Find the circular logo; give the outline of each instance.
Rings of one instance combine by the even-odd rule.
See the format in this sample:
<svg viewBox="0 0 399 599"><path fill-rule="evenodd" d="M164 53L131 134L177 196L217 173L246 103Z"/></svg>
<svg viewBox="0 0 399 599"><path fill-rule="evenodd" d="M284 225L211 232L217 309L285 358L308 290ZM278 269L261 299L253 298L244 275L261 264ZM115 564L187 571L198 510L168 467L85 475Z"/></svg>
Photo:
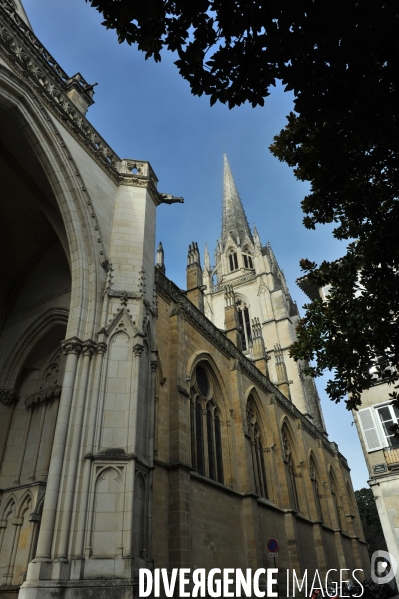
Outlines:
<svg viewBox="0 0 399 599"><path fill-rule="evenodd" d="M371 560L371 576L373 581L378 584L382 584L390 582L395 576L397 571L397 563L394 557L390 553L380 550L373 553Z"/></svg>
<svg viewBox="0 0 399 599"><path fill-rule="evenodd" d="M267 549L268 549L270 553L277 553L279 550L279 545L278 541L274 538L272 538L268 540L267 545Z"/></svg>

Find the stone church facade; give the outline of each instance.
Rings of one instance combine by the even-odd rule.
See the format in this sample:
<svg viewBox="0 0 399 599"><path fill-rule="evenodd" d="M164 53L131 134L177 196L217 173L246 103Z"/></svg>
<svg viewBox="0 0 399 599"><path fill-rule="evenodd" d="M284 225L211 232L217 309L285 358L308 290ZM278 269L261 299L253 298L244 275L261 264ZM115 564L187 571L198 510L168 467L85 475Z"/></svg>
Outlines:
<svg viewBox="0 0 399 599"><path fill-rule="evenodd" d="M136 594L139 567L254 568L272 565L265 545L269 536L280 540L279 568L307 569L367 568L367 553L345 458L327 438L317 392L287 355L298 315L272 251L249 229L227 162L225 166L225 237L219 242L216 270L211 268L208 254L202 270L197 244L189 245L186 292L166 278L162 246L154 257L156 206L182 200L158 191L156 177L148 161L119 158L84 115L93 101L93 89L79 73L70 78L34 35L20 0L0 0L0 174L3 265L0 277L0 597L29 599L101 597L127 599Z"/></svg>

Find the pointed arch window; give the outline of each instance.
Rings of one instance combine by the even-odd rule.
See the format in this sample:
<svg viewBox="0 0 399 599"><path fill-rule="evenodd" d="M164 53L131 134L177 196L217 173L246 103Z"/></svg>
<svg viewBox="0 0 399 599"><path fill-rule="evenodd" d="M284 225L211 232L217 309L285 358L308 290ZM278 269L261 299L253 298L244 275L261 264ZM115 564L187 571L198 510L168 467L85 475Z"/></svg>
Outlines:
<svg viewBox="0 0 399 599"><path fill-rule="evenodd" d="M236 251L231 250L228 256L229 260L229 263L230 271L233 271L238 269L238 259Z"/></svg>
<svg viewBox="0 0 399 599"><path fill-rule="evenodd" d="M323 511L322 507L320 489L317 474L317 470L312 456L310 462L310 475L312 483L315 502L318 519L322 522L324 522Z"/></svg>
<svg viewBox="0 0 399 599"><path fill-rule="evenodd" d="M214 396L213 386L208 372L208 368L201 364L198 364L195 370L194 383L191 390L191 443L192 467L197 473L210 478L220 483L224 483L222 449L222 440L220 411Z"/></svg>
<svg viewBox="0 0 399 599"><path fill-rule="evenodd" d="M287 434L285 429L283 427L282 433L282 437L284 450L286 458L286 462L288 474L288 479L289 491L292 507L298 511L300 511L299 502L299 497L297 485L297 476L293 456L291 445L288 439Z"/></svg>
<svg viewBox="0 0 399 599"><path fill-rule="evenodd" d="M338 499L336 486L333 474L330 471L330 488L332 496L334 508L336 516L337 523L339 528L342 530L344 529L341 517L340 510L339 500Z"/></svg>
<svg viewBox="0 0 399 599"><path fill-rule="evenodd" d="M266 473L264 458L264 449L262 441L261 429L258 420L253 400L249 397L247 405L247 419L248 431L251 438L252 462L256 493L262 497L268 498L268 493Z"/></svg>
<svg viewBox="0 0 399 599"><path fill-rule="evenodd" d="M244 267L246 268L253 269L253 262L252 258L251 253L248 247L245 247L244 246L242 256L243 254Z"/></svg>
<svg viewBox="0 0 399 599"><path fill-rule="evenodd" d="M237 309L239 322L241 329L241 340L242 350L245 351L249 349L252 344L252 332L250 322L250 317L248 307L242 299L238 298L236 301L236 305Z"/></svg>

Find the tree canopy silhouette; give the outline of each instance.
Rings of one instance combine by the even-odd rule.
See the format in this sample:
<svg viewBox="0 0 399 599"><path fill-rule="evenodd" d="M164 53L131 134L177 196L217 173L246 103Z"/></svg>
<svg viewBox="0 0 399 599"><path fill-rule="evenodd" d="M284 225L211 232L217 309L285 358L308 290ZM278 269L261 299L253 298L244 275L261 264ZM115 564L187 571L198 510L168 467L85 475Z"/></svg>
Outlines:
<svg viewBox="0 0 399 599"><path fill-rule="evenodd" d="M311 287L330 285L328 302L313 294L298 330L298 340L291 349L293 357L316 362L308 371L315 377L326 368L333 370L334 378L328 383L327 392L337 402L348 394L347 408L360 406L362 391L373 385L377 375L392 383L398 380L399 336L399 205L398 201L399 179L399 4L392 0L244 0L86 0L103 14L105 27L116 30L119 41L134 44L149 57L159 61L163 50L175 51L178 71L189 83L193 94L209 96L212 105L218 100L232 108L248 101L254 106L262 105L278 79L295 95L295 111L288 116L287 126L275 137L271 150L275 156L292 167L297 178L310 183L310 192L302 202L305 226L311 230L318 224L335 223L334 237L348 241L347 253L338 262L317 264L304 259L300 262Z"/></svg>

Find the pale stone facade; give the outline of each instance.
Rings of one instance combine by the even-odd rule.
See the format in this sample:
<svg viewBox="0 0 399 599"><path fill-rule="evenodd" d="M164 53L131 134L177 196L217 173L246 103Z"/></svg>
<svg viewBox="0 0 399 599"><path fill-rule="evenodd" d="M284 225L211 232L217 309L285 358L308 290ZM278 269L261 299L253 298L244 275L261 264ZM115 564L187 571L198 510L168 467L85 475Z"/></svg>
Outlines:
<svg viewBox="0 0 399 599"><path fill-rule="evenodd" d="M382 382L362 394L362 405L360 410L353 413L370 477L368 483L372 490L376 500L376 504L389 553L393 555L399 565L399 441L392 436L389 426L399 423L399 411L391 405L389 396L393 388ZM396 577L397 584L399 587L399 566Z"/></svg>
<svg viewBox="0 0 399 599"><path fill-rule="evenodd" d="M186 294L164 276L162 246L157 253L158 268L154 268L156 206L182 200L158 192L156 176L148 162L119 158L84 116L93 99L93 89L79 73L70 79L34 35L20 1L0 0L0 126L1 246L3 258L0 289L0 597L28 599L131 598L136 592L139 567L257 567L270 563L264 542L267 535L281 539L280 568L367 568L365 547L345 457L326 438L317 396L308 391L298 369L285 358L296 317L272 254L253 247L253 260L260 262L256 272L269 288L263 306L271 305L272 323L251 304L252 348L246 356L238 349L242 338L233 286L212 296L228 326L204 315L203 274L196 245L190 247ZM269 376L263 339L273 350ZM242 298L253 302L250 292ZM281 282L272 286L273 276Z"/></svg>
<svg viewBox="0 0 399 599"><path fill-rule="evenodd" d="M399 410L392 405L392 400L389 395L394 389L376 377L376 384L371 388L363 392L361 398L361 405L358 411L353 410L352 413L359 437L370 477L368 483L373 492L387 547L389 552L394 558L398 565L398 569L395 576L397 585L399 588L399 443L390 429L392 425L399 423ZM306 277L302 277L298 282L303 291L312 299L320 297L324 301L328 301L328 286L319 289L314 285L310 284Z"/></svg>

